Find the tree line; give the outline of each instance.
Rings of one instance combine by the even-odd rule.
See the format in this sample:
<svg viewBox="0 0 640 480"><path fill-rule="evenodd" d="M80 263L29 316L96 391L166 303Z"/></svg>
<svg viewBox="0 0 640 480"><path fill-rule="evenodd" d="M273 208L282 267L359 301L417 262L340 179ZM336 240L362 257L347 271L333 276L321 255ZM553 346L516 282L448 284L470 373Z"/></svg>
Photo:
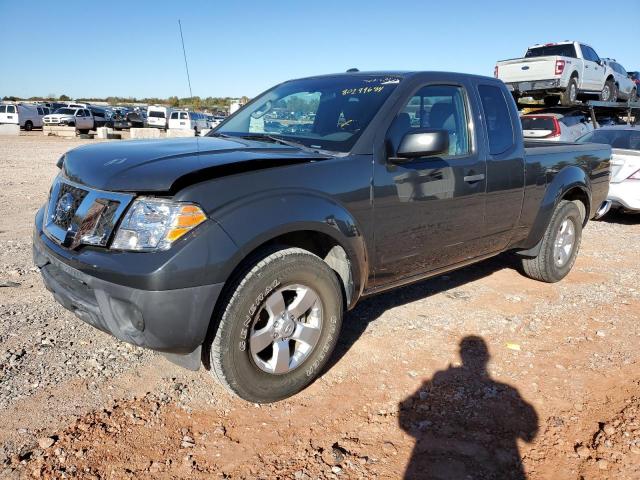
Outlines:
<svg viewBox="0 0 640 480"><path fill-rule="evenodd" d="M236 97L207 97L203 98L198 96L180 98L176 96L172 96L167 98L149 97L144 98L111 96L104 98L94 97L72 98L64 94L60 95L51 94L45 97L34 97L24 98L13 96L3 96L2 101L32 101L65 102L73 100L86 103L97 102L105 102L111 105L146 104L159 105L164 105L177 108L188 108L194 110L228 110L230 104L234 101L240 100L243 104L249 101L248 97L244 96L239 99Z"/></svg>

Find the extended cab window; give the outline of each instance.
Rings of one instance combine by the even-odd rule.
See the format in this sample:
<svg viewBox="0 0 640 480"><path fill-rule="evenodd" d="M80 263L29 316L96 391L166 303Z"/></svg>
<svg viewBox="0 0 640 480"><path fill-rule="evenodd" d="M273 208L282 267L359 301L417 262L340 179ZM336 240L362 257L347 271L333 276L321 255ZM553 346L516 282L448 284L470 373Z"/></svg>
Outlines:
<svg viewBox="0 0 640 480"><path fill-rule="evenodd" d="M506 99L501 88L495 86L481 85L477 88L480 94L487 132L489 144L489 150L491 155L498 155L507 151L514 143L514 130Z"/></svg>
<svg viewBox="0 0 640 480"><path fill-rule="evenodd" d="M413 130L420 128L446 130L449 135L449 156L455 156L466 155L470 152L468 127L463 88L458 86L438 85L432 85L423 87L417 91L398 114L390 128L388 136L393 148L397 149L402 137Z"/></svg>

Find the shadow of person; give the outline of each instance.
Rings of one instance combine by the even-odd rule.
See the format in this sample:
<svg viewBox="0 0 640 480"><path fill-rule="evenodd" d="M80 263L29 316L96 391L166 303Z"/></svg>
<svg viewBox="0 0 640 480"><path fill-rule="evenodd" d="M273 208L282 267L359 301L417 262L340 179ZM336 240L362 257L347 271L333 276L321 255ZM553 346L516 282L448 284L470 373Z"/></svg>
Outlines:
<svg viewBox="0 0 640 480"><path fill-rule="evenodd" d="M480 336L466 336L460 343L460 354L462 365L437 372L430 381L425 381L417 392L400 403L399 421L401 428L417 439L405 475L405 479L445 479L449 480L492 479L526 479L518 447L517 440L532 441L538 431L538 419L534 408L522 399L516 389L506 384L492 380L486 367L490 357L486 344Z"/></svg>

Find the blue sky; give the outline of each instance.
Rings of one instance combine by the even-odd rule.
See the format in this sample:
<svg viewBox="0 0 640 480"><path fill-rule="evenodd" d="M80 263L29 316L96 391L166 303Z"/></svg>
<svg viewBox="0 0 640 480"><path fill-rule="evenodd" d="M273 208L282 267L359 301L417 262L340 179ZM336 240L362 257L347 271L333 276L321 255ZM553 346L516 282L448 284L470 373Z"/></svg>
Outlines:
<svg viewBox="0 0 640 480"><path fill-rule="evenodd" d="M590 43L602 57L616 57L628 70L640 70L640 0L613 2L585 0L576 3L554 2L544 13L544 2L390 0L350 1L323 0L312 2L288 1L112 1L0 1L0 61L0 95L32 96L64 93L72 97L117 95L143 97L189 96L177 22L182 21L194 96L253 96L276 83L290 78L342 71L354 66L362 70L391 69L446 70L491 75L496 60L521 56L530 44L569 39ZM537 15L516 6L536 5Z"/></svg>

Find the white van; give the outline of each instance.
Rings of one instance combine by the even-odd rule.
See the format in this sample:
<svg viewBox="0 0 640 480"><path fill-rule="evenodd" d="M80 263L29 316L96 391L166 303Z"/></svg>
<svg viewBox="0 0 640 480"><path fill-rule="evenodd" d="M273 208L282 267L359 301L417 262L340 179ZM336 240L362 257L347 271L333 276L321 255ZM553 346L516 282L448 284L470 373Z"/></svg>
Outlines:
<svg viewBox="0 0 640 480"><path fill-rule="evenodd" d="M147 109L147 126L152 127L166 129L168 125L167 121L170 111L169 107L161 106L149 106Z"/></svg>
<svg viewBox="0 0 640 480"><path fill-rule="evenodd" d="M32 105L26 104L2 104L0 107L0 123L17 124L26 131L30 131L34 128L41 128L43 125L43 117L50 113L50 108L43 106Z"/></svg>
<svg viewBox="0 0 640 480"><path fill-rule="evenodd" d="M174 129L194 130L196 133L208 128L209 128L209 123L205 114L197 112L189 112L185 110L175 110L171 112L169 123L169 128Z"/></svg>

